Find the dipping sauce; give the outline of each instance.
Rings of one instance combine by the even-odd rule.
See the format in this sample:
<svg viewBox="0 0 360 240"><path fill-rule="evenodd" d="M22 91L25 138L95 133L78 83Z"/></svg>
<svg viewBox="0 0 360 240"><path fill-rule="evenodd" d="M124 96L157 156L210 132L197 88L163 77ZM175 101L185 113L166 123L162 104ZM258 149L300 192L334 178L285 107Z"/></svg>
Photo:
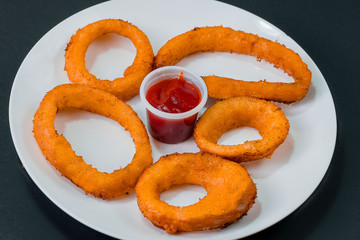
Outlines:
<svg viewBox="0 0 360 240"><path fill-rule="evenodd" d="M174 78L166 79L158 82L152 85L148 90L146 94L146 98L151 105L157 109L164 112L175 113L180 113L188 111L196 107L200 103L201 99L201 94L199 89L193 84L187 81L183 77L181 73L180 75Z"/></svg>
<svg viewBox="0 0 360 240"><path fill-rule="evenodd" d="M153 84L147 91L145 96L147 100L152 106L161 111L169 113L181 113L186 112L196 107L201 102L201 94L199 89L195 85L184 79L182 73L181 74L173 78L161 80ZM166 119L158 116L149 111L147 111L149 126L149 132L154 138L162 142L169 143L176 143L184 141L192 135L197 116L197 113L184 119Z"/></svg>

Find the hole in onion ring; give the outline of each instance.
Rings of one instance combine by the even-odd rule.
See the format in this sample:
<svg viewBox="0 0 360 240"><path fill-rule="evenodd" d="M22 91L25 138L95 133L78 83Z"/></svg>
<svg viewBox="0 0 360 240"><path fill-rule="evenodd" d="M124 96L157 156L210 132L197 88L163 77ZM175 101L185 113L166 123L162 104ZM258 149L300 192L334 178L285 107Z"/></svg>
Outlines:
<svg viewBox="0 0 360 240"><path fill-rule="evenodd" d="M57 112L55 120L55 128L59 134L63 134L67 140L71 143L73 149L77 155L82 156L85 162L98 169L98 171L110 173L117 169L126 167L132 160L133 156L135 153L135 147L129 132L127 131L115 121L104 116L80 110L66 110Z"/></svg>
<svg viewBox="0 0 360 240"><path fill-rule="evenodd" d="M209 76L213 75L247 81L256 81L265 80L269 82L276 82L293 83L294 79L287 74L281 69L276 68L271 64L264 60L258 61L255 57L243 54L224 52L206 52L202 53L199 53L187 56L181 60L177 65L189 68L195 71L202 76Z"/></svg>
<svg viewBox="0 0 360 240"><path fill-rule="evenodd" d="M263 138L262 137L256 128L249 127L245 126L245 127L236 128L225 132L219 139L217 143L217 144L222 145L233 145L242 144L247 141L255 140L259 140Z"/></svg>
<svg viewBox="0 0 360 240"><path fill-rule="evenodd" d="M169 188L169 189L162 193L161 194L160 199L171 205L176 206L178 206L182 207L191 205L196 203L202 198L206 196L207 194L206 190L200 185L192 184L180 184L178 185L174 185Z"/></svg>
<svg viewBox="0 0 360 240"><path fill-rule="evenodd" d="M108 33L94 40L90 45L87 50L85 57L85 63L87 70L98 78L101 79L113 80L120 77L124 76L123 74L126 68L132 64L135 58L136 52L136 48L132 43L130 39L114 33Z"/></svg>

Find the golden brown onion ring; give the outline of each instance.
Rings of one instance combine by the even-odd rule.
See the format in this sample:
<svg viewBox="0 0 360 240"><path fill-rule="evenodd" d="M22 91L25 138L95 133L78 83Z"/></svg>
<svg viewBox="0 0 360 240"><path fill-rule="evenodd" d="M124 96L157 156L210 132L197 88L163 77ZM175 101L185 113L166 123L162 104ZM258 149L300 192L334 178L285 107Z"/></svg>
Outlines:
<svg viewBox="0 0 360 240"><path fill-rule="evenodd" d="M143 215L151 221L154 225L164 229L169 233L173 234L177 232L185 232L219 228L224 227L237 221L241 216L245 215L253 205L256 197L257 192L256 187L245 168L238 164L207 153L189 153L179 154L175 153L170 155L161 157L155 164L146 170L139 180L136 186L136 190L138 205ZM179 184L195 184L203 186L207 192L207 195L196 203L192 205L182 207L170 205L160 199L160 194L165 191L170 187Z"/></svg>
<svg viewBox="0 0 360 240"><path fill-rule="evenodd" d="M282 144L288 135L289 127L289 123L286 117L280 108L268 101L250 97L236 97L217 102L205 111L205 112L199 119L195 127L193 136L196 143L201 151L208 152L236 162L241 162L250 161L267 157L270 157L280 144ZM221 145L216 143L225 131L245 126L249 126L257 129L263 138L259 140L246 141L245 143L236 145Z"/></svg>
<svg viewBox="0 0 360 240"><path fill-rule="evenodd" d="M209 96L219 99L223 99L240 96L250 96L270 100L287 103L298 101L304 98L308 91L311 81L311 73L298 54L282 45L256 35L219 26L220 27L207 27L197 28L177 36L168 41L158 52L155 58L155 69L163 66L174 65L186 56L200 52L212 52L216 51L227 52L235 52L241 54L247 54L266 61L281 69L294 79L294 83L268 82L264 80L257 82L246 81L216 76L209 76L203 77L208 89Z"/></svg>
<svg viewBox="0 0 360 240"><path fill-rule="evenodd" d="M90 24L78 30L75 35L72 36L67 46L65 56L65 69L71 82L74 83L85 85L107 91L115 95L124 101L130 99L138 94L141 83L143 79L152 69L154 55L153 52L152 47L146 35L139 29L135 26L119 19L105 19ZM126 69L123 78L117 78L113 80L100 80L86 70L85 59L85 54L90 44L98 37L108 33L115 33L130 39L134 45L137 51L133 64Z"/></svg>
<svg viewBox="0 0 360 240"><path fill-rule="evenodd" d="M100 90L84 86L73 84L64 84L56 87L46 94L34 116L33 127L34 136L37 141L40 148L48 161L64 176L68 178L75 184L83 189L87 195L89 193L97 197L101 197L107 199L117 197L126 193L134 187L139 177L147 167L152 164L151 148L148 136L145 128L142 122L130 106L110 93ZM111 173L100 172L95 168L85 163L82 157L76 155L70 144L63 135L58 135L55 129L54 122L56 114L59 110L68 109L68 108L79 109L100 114L110 118L116 121L128 131L133 139L136 151L131 163L124 168L116 170Z"/></svg>

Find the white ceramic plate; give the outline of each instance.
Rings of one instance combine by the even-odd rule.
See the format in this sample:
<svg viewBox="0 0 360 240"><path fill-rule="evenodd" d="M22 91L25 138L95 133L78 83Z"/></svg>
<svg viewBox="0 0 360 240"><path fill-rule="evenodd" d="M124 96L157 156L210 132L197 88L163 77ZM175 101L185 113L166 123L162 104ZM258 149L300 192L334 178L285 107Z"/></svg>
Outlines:
<svg viewBox="0 0 360 240"><path fill-rule="evenodd" d="M33 48L24 60L16 76L11 93L9 110L11 131L16 149L27 172L40 189L60 208L75 219L96 230L114 237L124 239L229 239L240 238L253 234L270 226L287 216L302 204L314 191L323 177L331 161L336 137L336 118L333 100L324 78L315 64L299 45L279 29L262 19L241 9L215 1L206 0L190 1L147 0L125 1L106 2L86 9L68 18L49 31ZM270 159L266 159L245 165L249 171L258 188L258 197L254 206L247 215L231 226L221 230L179 234L175 237L155 227L143 217L137 206L134 192L120 199L104 201L85 194L68 180L60 175L44 158L32 134L32 124L33 116L44 94L58 84L69 83L64 67L64 51L71 36L77 29L97 20L106 18L119 18L135 24L149 36L155 54L167 40L194 27L220 25L226 26L257 34L261 36L284 44L298 53L308 65L313 75L312 84L306 98L300 102L288 106L279 104L283 109L291 124L289 136ZM55 122L57 130L67 137L76 152L84 157L86 162L92 164L100 170L109 172L127 164L131 160L134 150L131 138L126 131L111 120L88 112L59 112ZM203 75L213 74L251 80L267 79L269 81L292 81L283 72L264 62L258 62L251 57L225 53L214 53L188 57L179 63ZM128 39L110 34L94 42L88 51L86 57L87 68L101 79L121 76L126 66L130 65L135 55L136 50ZM169 203L183 205L194 203L199 197L203 197L206 193L202 187L189 186L168 191L161 197ZM171 145L162 144L151 139L154 161L162 155L174 152L197 152L198 150L192 139L181 144ZM257 131L250 129L239 129L225 134L221 139L221 143L235 143L259 137ZM146 122L144 109L138 96L128 102L138 113L141 119Z"/></svg>

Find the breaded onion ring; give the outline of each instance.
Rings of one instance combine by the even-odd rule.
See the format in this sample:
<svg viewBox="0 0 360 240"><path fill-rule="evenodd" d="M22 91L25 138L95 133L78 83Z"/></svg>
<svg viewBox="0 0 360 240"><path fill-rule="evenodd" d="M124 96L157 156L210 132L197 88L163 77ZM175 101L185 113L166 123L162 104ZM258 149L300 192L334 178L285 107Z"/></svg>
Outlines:
<svg viewBox="0 0 360 240"><path fill-rule="evenodd" d="M46 158L61 174L69 179L75 184L83 189L86 194L90 193L96 197L100 197L106 199L117 197L126 193L134 187L139 177L148 166L152 165L151 147L147 133L143 124L131 107L124 102L108 92L84 86L73 84L64 84L56 87L46 94L34 116L33 127L34 136L37 141L40 148ZM85 163L82 157L76 155L70 144L63 135L58 135L55 129L54 122L56 114L59 110L68 109L68 108L79 109L100 114L110 118L116 121L129 131L135 145L136 151L131 163L124 168L116 170L111 173L100 172L95 168Z"/></svg>
<svg viewBox="0 0 360 240"><path fill-rule="evenodd" d="M146 35L139 29L135 26L127 22L117 19L105 19L90 24L78 30L75 35L72 36L67 46L65 56L65 69L71 82L74 83L85 85L107 91L115 95L124 101L130 99L138 94L141 83L143 79L152 69L154 55L153 52L152 47ZM134 45L137 51L133 64L126 69L124 73L124 77L112 80L100 80L86 70L85 59L85 54L90 44L98 37L108 33L115 33L130 39Z"/></svg>
<svg viewBox="0 0 360 240"><path fill-rule="evenodd" d="M250 97L237 97L220 101L209 107L199 119L195 127L193 136L196 143L201 151L208 152L236 162L241 162L250 161L267 157L269 158L277 148L287 137L289 129L289 123L286 117L280 108L268 101ZM246 141L245 143L236 145L219 145L217 142L224 132L243 126L249 126L257 129L263 138L259 140Z"/></svg>
<svg viewBox="0 0 360 240"><path fill-rule="evenodd" d="M256 187L245 168L238 164L207 153L195 153L173 154L161 157L155 164L146 170L139 180L136 186L136 192L138 205L143 215L151 221L156 226L165 229L168 233L185 232L212 229L225 227L237 221L241 216L246 215L249 209L253 206L257 192ZM203 186L207 192L207 195L196 203L191 205L182 207L170 205L160 199L160 194L165 191L171 186L179 184L195 184Z"/></svg>
<svg viewBox="0 0 360 240"><path fill-rule="evenodd" d="M294 83L270 82L263 81L256 82L237 80L229 78L214 76L209 76L203 77L208 89L209 96L219 99L223 99L240 96L250 96L270 100L287 103L298 101L304 98L308 91L311 81L311 73L298 54L282 45L256 35L223 27L204 27L197 28L177 36L168 41L158 52L155 58L155 69L163 66L174 65L188 55L200 52L212 52L216 51L227 52L235 52L241 54L247 54L266 61L272 64L277 68L281 68L294 79Z"/></svg>

